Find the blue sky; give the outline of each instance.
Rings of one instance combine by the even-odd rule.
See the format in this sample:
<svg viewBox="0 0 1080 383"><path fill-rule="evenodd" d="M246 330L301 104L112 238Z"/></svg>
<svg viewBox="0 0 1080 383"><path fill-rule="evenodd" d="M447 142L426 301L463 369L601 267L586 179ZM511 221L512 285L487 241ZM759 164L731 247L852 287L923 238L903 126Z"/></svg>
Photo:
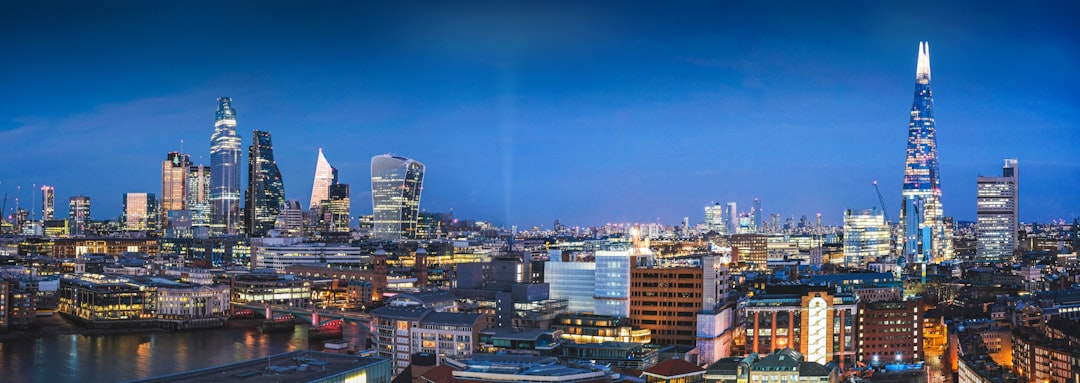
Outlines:
<svg viewBox="0 0 1080 383"><path fill-rule="evenodd" d="M112 2L95 3L3 2L0 11L0 192L9 193L8 210L21 184L21 206L29 205L31 184L55 185L60 215L65 214L69 195L90 195L95 219L119 216L122 192L160 192L160 162L181 144L195 162L207 163L216 96L232 96L245 149L254 129L271 131L288 198L308 201L318 147L352 186L353 214L370 214L369 161L374 154L391 153L416 158L427 165L421 208L504 225L595 225L607 222L701 222L704 205L735 200L743 209L761 197L766 212L797 217L821 212L826 222L839 223L843 209L879 206L870 182L878 180L893 219L897 215L918 41L930 41L945 212L962 220L974 220L975 176L999 174L1003 157L1020 158L1022 221L1080 217L1080 34L1080 6L1072 2L1038 2L1036 7L1013 2L904 2L902 6L884 2L551 2L377 3L329 2Z"/></svg>

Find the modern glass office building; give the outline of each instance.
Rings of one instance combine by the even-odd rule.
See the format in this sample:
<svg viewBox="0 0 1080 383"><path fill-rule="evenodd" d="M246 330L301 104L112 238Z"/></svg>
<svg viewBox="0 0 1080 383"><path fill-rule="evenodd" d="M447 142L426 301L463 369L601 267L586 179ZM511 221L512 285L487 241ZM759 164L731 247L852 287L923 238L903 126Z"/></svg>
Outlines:
<svg viewBox="0 0 1080 383"><path fill-rule="evenodd" d="M313 209L319 206L322 201L329 199L329 186L338 184L338 170L330 165L320 148L318 152L317 166L315 172L311 196L309 204L309 209Z"/></svg>
<svg viewBox="0 0 1080 383"><path fill-rule="evenodd" d="M844 211L843 242L844 267L865 269L867 264L880 257L888 256L890 252L890 229L883 212L875 210L868 210L856 211L849 209Z"/></svg>
<svg viewBox="0 0 1080 383"><path fill-rule="evenodd" d="M274 228L285 202L283 180L273 156L273 148L270 133L256 130L253 133L253 144L249 147L248 166L248 186L245 196L246 203L245 214L245 227L249 236L256 237L264 236L268 231Z"/></svg>
<svg viewBox="0 0 1080 383"><path fill-rule="evenodd" d="M920 42L913 104L910 113L910 117L903 188L902 192L901 223L904 232L903 243L905 262L918 263L935 263L952 258L952 229L946 224L941 201L941 193L935 122L933 111L933 99L930 84L930 63L928 42Z"/></svg>
<svg viewBox="0 0 1080 383"><path fill-rule="evenodd" d="M981 176L977 178L977 257L980 261L993 262L1004 261L1010 259L1017 245L1018 228L1018 159L1006 159L1001 177L985 177Z"/></svg>
<svg viewBox="0 0 1080 383"><path fill-rule="evenodd" d="M425 166L418 161L404 157L386 154L374 156L371 161L371 176L373 211L373 238L384 240L411 239L416 238L416 231L420 198Z"/></svg>
<svg viewBox="0 0 1080 383"><path fill-rule="evenodd" d="M236 130L236 112L231 106L231 97L219 97L218 101L213 134L211 138L211 172L212 178L210 186L211 216L211 232L216 235L236 235L241 217L240 212L240 185L241 171L240 167L241 145L241 139Z"/></svg>
<svg viewBox="0 0 1080 383"><path fill-rule="evenodd" d="M210 225L210 216L211 212L210 195L210 184L212 180L210 167L203 165L194 165L188 168L187 177L187 183L185 191L185 208L191 212L191 225L193 230L206 232Z"/></svg>
<svg viewBox="0 0 1080 383"><path fill-rule="evenodd" d="M187 186L187 172L190 166L190 156L186 154L182 154L178 152L169 152L166 157L166 160L162 161L162 189L161 198L162 222L167 225L167 221L166 217L170 211L184 210L186 207L186 195L185 190Z"/></svg>

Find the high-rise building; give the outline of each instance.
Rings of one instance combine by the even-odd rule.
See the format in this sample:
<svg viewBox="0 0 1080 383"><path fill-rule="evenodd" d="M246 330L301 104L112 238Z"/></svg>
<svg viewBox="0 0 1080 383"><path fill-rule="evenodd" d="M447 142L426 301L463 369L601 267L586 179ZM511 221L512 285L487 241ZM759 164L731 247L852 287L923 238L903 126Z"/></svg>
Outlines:
<svg viewBox="0 0 1080 383"><path fill-rule="evenodd" d="M161 213L162 222L167 224L167 216L170 211L184 210L186 207L186 201L187 173L190 166L190 156L186 154L182 154L178 152L169 152L166 159L162 163L162 192L161 196L162 214Z"/></svg>
<svg viewBox="0 0 1080 383"><path fill-rule="evenodd" d="M42 221L49 221L54 219L55 209L55 192L54 187L46 185L41 186L42 196Z"/></svg>
<svg viewBox="0 0 1080 383"><path fill-rule="evenodd" d="M330 165L320 148L318 154L317 163L309 206L309 209L313 209L319 206L322 201L329 199L329 187L338 183L338 170Z"/></svg>
<svg viewBox="0 0 1080 383"><path fill-rule="evenodd" d="M210 226L211 219L210 186L212 180L210 167L203 165L192 165L188 170L186 175L187 183L185 190L185 205L186 209L191 211L191 225L193 231L206 231Z"/></svg>
<svg viewBox="0 0 1080 383"><path fill-rule="evenodd" d="M889 255L890 247L890 229L885 220L884 213L874 210L853 211L851 208L844 211L843 242L844 266L863 269L871 262L878 258Z"/></svg>
<svg viewBox="0 0 1080 383"><path fill-rule="evenodd" d="M215 118L214 132L211 138L211 175L212 175L210 196L211 206L211 232L216 235L236 235L241 218L240 211L240 187L241 171L240 167L241 145L241 139L236 130L236 112L231 106L231 97L219 97Z"/></svg>
<svg viewBox="0 0 1080 383"><path fill-rule="evenodd" d="M70 228L70 233L74 236L83 235L88 227L90 218L90 198L86 196L74 196L69 199L68 217Z"/></svg>
<svg viewBox="0 0 1080 383"><path fill-rule="evenodd" d="M714 203L714 205L708 206L705 207L705 223L708 230L716 232L720 234L727 234L727 229L724 222L723 206L718 203Z"/></svg>
<svg viewBox="0 0 1080 383"><path fill-rule="evenodd" d="M738 216L736 204L735 202L728 202L725 211L724 215L726 222L729 234L736 234L738 229Z"/></svg>
<svg viewBox="0 0 1080 383"><path fill-rule="evenodd" d="M754 198L754 205L752 213L753 221L753 227L756 232L763 232L762 221L763 212L762 211L761 201L760 198Z"/></svg>
<svg viewBox="0 0 1080 383"><path fill-rule="evenodd" d="M928 43L920 41L917 65L916 80L913 105L911 109L906 154L906 160L902 198L901 217L904 234L903 243L904 257L907 262L923 264L940 262L952 258L952 228L946 224L941 201L940 178L935 123L933 111L933 99L930 84L930 60Z"/></svg>
<svg viewBox="0 0 1080 383"><path fill-rule="evenodd" d="M124 231L156 231L158 222L157 205L156 195L150 193L124 193L123 198L123 214L121 222Z"/></svg>
<svg viewBox="0 0 1080 383"><path fill-rule="evenodd" d="M1011 257L1017 245L1018 225L1018 191L1019 187L1018 164L1017 159L1006 159L1001 177L988 177L978 176L977 182L977 258L982 261L995 262L1007 260Z"/></svg>
<svg viewBox="0 0 1080 383"><path fill-rule="evenodd" d="M283 181L281 175L274 159L270 132L254 130L253 135L253 144L249 147L248 166L248 187L245 194L245 227L249 236L256 237L264 236L267 232L275 227L285 201Z"/></svg>
<svg viewBox="0 0 1080 383"><path fill-rule="evenodd" d="M329 186L328 191L328 199L324 200L321 208L324 224L326 231L335 232L350 232L350 221L351 217L350 212L351 206L349 194L350 194L350 189L348 184L334 184Z"/></svg>
<svg viewBox="0 0 1080 383"><path fill-rule="evenodd" d="M415 160L387 154L374 156L371 161L372 198L374 221L373 234L374 238L384 240L411 239L415 237L425 165Z"/></svg>
<svg viewBox="0 0 1080 383"><path fill-rule="evenodd" d="M303 214L304 210L301 206L299 201L293 200L287 200L283 209L278 223L278 227L281 231L289 236L294 236L299 235L303 232L305 223Z"/></svg>

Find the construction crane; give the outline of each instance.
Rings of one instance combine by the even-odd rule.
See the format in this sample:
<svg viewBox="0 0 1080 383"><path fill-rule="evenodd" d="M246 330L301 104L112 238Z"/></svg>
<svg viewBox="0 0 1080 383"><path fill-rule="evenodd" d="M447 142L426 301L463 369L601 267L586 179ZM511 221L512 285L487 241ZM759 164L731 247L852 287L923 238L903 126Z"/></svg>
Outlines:
<svg viewBox="0 0 1080 383"><path fill-rule="evenodd" d="M881 206L882 207L884 216L886 221L888 221L888 215L885 202L882 195L879 190L877 180L873 181L873 186L875 190Z"/></svg>

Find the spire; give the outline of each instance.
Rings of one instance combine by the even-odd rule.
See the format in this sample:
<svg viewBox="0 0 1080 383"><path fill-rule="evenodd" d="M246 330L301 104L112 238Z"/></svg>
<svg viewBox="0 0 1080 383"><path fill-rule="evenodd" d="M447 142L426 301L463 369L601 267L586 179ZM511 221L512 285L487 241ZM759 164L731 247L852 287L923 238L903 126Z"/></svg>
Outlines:
<svg viewBox="0 0 1080 383"><path fill-rule="evenodd" d="M919 83L929 83L930 79L930 65L929 46L928 42L921 42L919 44L919 49L917 65L917 71L916 78Z"/></svg>

